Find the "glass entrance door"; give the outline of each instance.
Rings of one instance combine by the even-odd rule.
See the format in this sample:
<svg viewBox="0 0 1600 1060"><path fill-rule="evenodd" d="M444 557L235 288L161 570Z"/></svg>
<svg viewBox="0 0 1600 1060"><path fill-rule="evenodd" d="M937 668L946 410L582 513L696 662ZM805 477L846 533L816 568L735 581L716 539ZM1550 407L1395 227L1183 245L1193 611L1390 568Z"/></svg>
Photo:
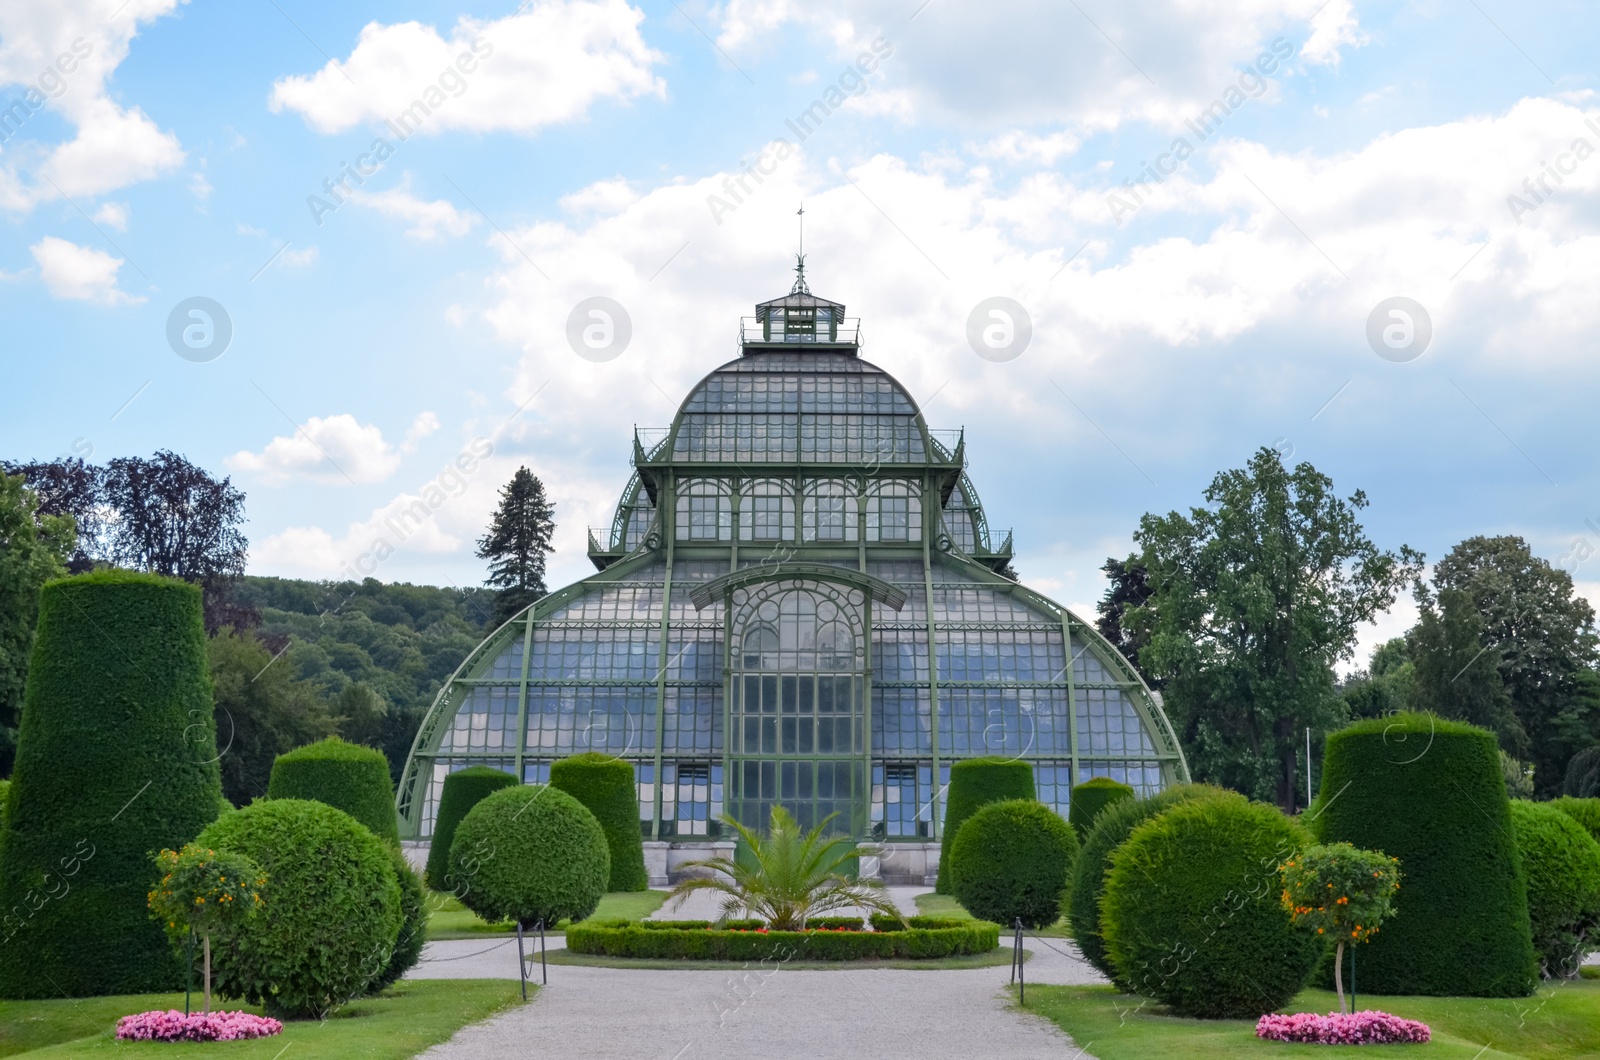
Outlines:
<svg viewBox="0 0 1600 1060"><path fill-rule="evenodd" d="M773 805L783 805L807 830L836 812L830 831L860 835L865 827L866 781L864 763L865 656L860 593L814 583L783 582L736 592L728 745L732 814L746 827L765 829Z"/></svg>

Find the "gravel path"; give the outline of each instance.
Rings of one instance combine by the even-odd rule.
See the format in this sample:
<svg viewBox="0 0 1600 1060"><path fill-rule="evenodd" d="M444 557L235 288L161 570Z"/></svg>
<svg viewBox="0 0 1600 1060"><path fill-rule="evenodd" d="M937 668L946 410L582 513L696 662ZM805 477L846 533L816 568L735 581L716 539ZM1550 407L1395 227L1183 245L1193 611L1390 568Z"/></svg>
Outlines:
<svg viewBox="0 0 1600 1060"><path fill-rule="evenodd" d="M938 970L839 969L831 970L665 971L604 969L562 965L550 967L550 982L529 1005L464 1029L450 1041L421 1055L432 1060L483 1060L552 1053L564 1057L693 1060L721 1057L819 1060L881 1052L930 1060L1004 1057L1008 1060L1092 1060L1049 1022L1008 1007L1008 969ZM516 978L516 945L470 940L428 944L415 978ZM1028 980L1046 983L1103 982L1065 940L1029 941ZM906 888L890 892L902 909L915 910L911 898L923 890ZM709 913L692 902L669 917L703 918Z"/></svg>

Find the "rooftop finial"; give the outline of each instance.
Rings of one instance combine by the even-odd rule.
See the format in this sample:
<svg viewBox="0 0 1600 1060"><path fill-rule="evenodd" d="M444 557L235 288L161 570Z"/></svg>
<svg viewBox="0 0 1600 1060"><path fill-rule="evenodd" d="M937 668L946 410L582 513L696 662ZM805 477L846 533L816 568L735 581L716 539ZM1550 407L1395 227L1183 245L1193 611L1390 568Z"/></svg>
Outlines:
<svg viewBox="0 0 1600 1060"><path fill-rule="evenodd" d="M799 219L799 250L797 254L796 279L790 294L810 294L809 288L806 282L804 273L803 232L803 221L804 209L803 202L797 212Z"/></svg>

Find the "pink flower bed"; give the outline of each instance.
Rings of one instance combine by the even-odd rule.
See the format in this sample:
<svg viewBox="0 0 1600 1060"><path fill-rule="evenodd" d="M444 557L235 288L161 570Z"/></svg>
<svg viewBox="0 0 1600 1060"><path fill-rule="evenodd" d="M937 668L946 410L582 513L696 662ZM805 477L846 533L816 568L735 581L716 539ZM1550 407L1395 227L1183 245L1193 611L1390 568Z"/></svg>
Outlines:
<svg viewBox="0 0 1600 1060"><path fill-rule="evenodd" d="M229 1012L193 1013L187 1016L176 1010L161 1011L157 1010L125 1016L118 1020L115 1034L118 1040L183 1041L224 1041L260 1038L278 1034L283 1030L282 1022L241 1011Z"/></svg>
<svg viewBox="0 0 1600 1060"><path fill-rule="evenodd" d="M1375 1009L1348 1014L1331 1013L1325 1016L1311 1013L1262 1015L1255 1030L1258 1038L1299 1043L1326 1044L1350 1044L1421 1043L1430 1041L1430 1029L1425 1023L1397 1017Z"/></svg>

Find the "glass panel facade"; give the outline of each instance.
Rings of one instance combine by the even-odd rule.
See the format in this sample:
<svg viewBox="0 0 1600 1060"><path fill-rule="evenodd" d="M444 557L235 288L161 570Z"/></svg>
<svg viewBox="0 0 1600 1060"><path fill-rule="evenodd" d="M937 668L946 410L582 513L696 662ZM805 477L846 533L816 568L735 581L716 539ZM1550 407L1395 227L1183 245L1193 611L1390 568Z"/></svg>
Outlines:
<svg viewBox="0 0 1600 1060"><path fill-rule="evenodd" d="M586 751L610 753L634 765L643 835L682 843L716 838L723 813L760 827L780 804L809 826L835 814L833 829L892 842L937 841L951 761L995 753L1031 762L1040 799L1066 813L1073 781L1111 775L1147 794L1188 776L1176 743L1155 699L1091 626L997 572L1004 560L989 554L984 510L950 448L930 453L923 418L901 385L842 343L816 349L747 347L740 358L712 372L691 392L671 428L654 434L615 510L610 555L595 558L599 573L539 603L493 635L445 686L425 720L400 790L404 835L428 837L443 776L470 763L492 764L541 784L555 759Z"/></svg>

